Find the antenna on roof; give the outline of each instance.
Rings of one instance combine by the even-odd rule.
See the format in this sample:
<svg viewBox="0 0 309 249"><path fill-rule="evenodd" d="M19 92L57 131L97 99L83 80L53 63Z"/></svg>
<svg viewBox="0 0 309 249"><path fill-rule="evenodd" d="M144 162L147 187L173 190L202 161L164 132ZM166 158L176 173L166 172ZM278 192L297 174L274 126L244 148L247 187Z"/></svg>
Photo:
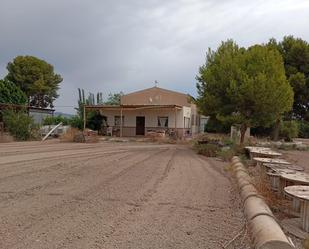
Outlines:
<svg viewBox="0 0 309 249"><path fill-rule="evenodd" d="M158 83L158 81L156 80L153 82L155 83L155 87L157 87Z"/></svg>

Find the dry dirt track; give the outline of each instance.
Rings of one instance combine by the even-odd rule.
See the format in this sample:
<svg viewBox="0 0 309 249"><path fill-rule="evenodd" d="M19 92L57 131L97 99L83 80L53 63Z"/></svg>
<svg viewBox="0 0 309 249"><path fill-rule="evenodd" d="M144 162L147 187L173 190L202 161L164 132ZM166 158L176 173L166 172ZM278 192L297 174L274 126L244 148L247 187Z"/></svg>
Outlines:
<svg viewBox="0 0 309 249"><path fill-rule="evenodd" d="M223 244L233 238L243 224L242 213L237 204L238 200L234 195L231 184L224 174L221 165L216 165L218 162L200 157L185 146L124 143L74 144L54 142L31 142L0 144L0 249L31 249L70 248L74 249L149 248L222 248Z"/></svg>

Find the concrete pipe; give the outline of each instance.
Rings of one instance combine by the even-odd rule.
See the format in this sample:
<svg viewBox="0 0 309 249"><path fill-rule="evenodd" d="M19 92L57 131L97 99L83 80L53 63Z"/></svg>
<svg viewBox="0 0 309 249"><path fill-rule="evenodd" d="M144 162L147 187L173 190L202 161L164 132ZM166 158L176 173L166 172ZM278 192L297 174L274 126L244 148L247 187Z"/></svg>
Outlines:
<svg viewBox="0 0 309 249"><path fill-rule="evenodd" d="M246 217L248 221L249 221L255 217L259 216L260 215L265 215L274 217L272 212L266 203L260 197L254 196L248 196L244 203L244 208Z"/></svg>
<svg viewBox="0 0 309 249"><path fill-rule="evenodd" d="M237 163L231 164L232 166L232 170L235 171L239 170L243 170L247 171L247 169L243 166L244 165L239 162L235 162Z"/></svg>
<svg viewBox="0 0 309 249"><path fill-rule="evenodd" d="M245 179L251 182L251 177L243 170L237 170L235 175L236 175L237 180L241 179Z"/></svg>
<svg viewBox="0 0 309 249"><path fill-rule="evenodd" d="M249 230L252 235L252 237L254 248L261 249L291 249L295 248L295 247L288 237L286 237L281 228L278 224L273 217L265 215L260 215L249 221Z"/></svg>
<svg viewBox="0 0 309 249"><path fill-rule="evenodd" d="M276 221L274 216L272 212L263 199L259 196L258 192L252 183L251 179L246 169L237 157L233 157L232 161L232 165L237 181L240 190L240 194L244 204L244 210L246 218L248 222L251 235L253 242L254 248L259 249L291 249L295 247L288 237L284 233L279 225Z"/></svg>
<svg viewBox="0 0 309 249"><path fill-rule="evenodd" d="M253 185L251 184L246 184L248 185L244 185L240 190L240 193L241 197L244 202L250 197L253 196L259 197L259 195L257 191Z"/></svg>
<svg viewBox="0 0 309 249"><path fill-rule="evenodd" d="M245 186L248 185L252 185L252 183L250 179L248 179L240 178L239 180L238 178L238 183L239 189L241 189Z"/></svg>

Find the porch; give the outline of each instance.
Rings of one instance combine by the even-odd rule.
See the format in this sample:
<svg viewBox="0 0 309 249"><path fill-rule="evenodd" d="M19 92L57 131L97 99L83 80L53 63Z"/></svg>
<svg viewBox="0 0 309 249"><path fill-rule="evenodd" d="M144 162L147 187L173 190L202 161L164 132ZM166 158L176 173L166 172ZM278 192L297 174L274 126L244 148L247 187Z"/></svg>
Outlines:
<svg viewBox="0 0 309 249"><path fill-rule="evenodd" d="M144 136L150 136L154 134L164 136L182 137L191 134L190 121L190 109L188 108L175 105L125 105L113 106L100 105L96 106L84 106L84 129L86 126L86 111L95 110L99 111L102 116L106 117L106 124L104 128L106 133L115 136L123 137Z"/></svg>

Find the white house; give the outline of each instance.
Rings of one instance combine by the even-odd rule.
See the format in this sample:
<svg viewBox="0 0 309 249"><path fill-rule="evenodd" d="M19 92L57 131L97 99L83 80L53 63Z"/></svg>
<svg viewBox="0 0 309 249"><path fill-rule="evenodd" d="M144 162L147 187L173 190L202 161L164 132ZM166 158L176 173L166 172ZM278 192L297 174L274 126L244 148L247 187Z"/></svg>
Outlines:
<svg viewBox="0 0 309 249"><path fill-rule="evenodd" d="M155 87L127 94L121 97L121 104L116 106L99 105L93 106L86 106L86 110L99 110L101 114L105 117L108 128L113 130L113 133L122 136L143 136L151 132L160 132L177 135L179 137L188 136L199 132L200 128L199 129L200 118L198 114L196 105L192 103L191 98L189 95L156 87Z"/></svg>

